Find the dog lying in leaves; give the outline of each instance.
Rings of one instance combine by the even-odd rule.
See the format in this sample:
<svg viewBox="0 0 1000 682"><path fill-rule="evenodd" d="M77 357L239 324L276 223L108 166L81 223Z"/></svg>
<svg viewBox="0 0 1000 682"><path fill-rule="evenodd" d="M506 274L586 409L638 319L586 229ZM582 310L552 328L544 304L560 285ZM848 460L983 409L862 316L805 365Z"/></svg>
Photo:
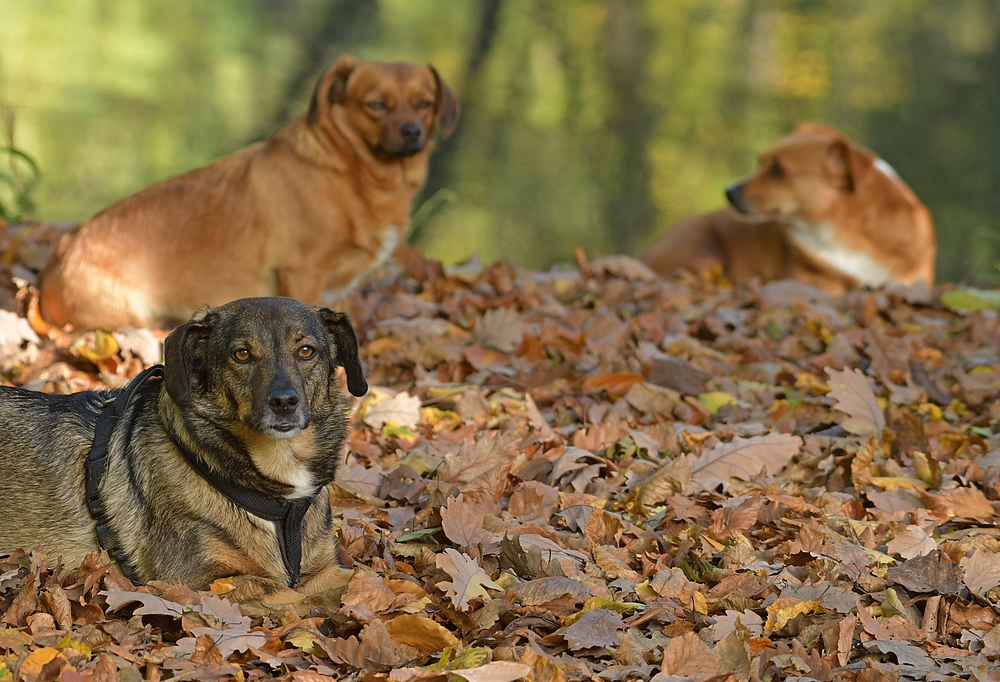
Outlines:
<svg viewBox="0 0 1000 682"><path fill-rule="evenodd" d="M346 431L347 399L340 387L336 369L344 367L349 393L359 397L367 392L353 329L345 314L278 297L243 299L198 312L190 321L174 330L165 341L165 365L146 370L122 390L58 396L0 386L0 464L7 490L0 498L0 550L38 546L74 565L101 545L114 557L127 577L136 582L181 580L194 589L206 589L213 580L233 575L237 598L269 595L295 586L307 594L323 591L340 570L332 531L328 484L335 476Z"/></svg>

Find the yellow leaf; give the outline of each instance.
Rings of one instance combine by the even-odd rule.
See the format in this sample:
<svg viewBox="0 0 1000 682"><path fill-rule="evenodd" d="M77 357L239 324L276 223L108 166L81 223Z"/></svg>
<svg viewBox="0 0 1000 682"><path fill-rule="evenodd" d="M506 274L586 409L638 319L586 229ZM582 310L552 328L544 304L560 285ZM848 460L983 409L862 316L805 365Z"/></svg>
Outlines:
<svg viewBox="0 0 1000 682"><path fill-rule="evenodd" d="M921 403L917 409L918 413L934 421L941 421L943 418L943 413L940 407L933 403Z"/></svg>
<svg viewBox="0 0 1000 682"><path fill-rule="evenodd" d="M807 392L812 395L823 395L829 391L829 386L814 375L807 372L803 372L798 375L795 382L795 387L800 390Z"/></svg>
<svg viewBox="0 0 1000 682"><path fill-rule="evenodd" d="M33 680L39 677L44 667L57 658L63 658L61 653L54 648L50 647L44 647L34 651L25 659L20 668L20 678L27 680Z"/></svg>
<svg viewBox="0 0 1000 682"><path fill-rule="evenodd" d="M426 654L437 653L449 646L455 647L460 646L460 642L454 634L436 622L428 618L420 616L403 614L386 623L386 629L392 638L397 642L411 646Z"/></svg>
<svg viewBox="0 0 1000 682"><path fill-rule="evenodd" d="M716 414L720 408L726 405L735 404L737 401L735 397L728 393L723 391L713 391L698 395L698 401L712 414Z"/></svg>
<svg viewBox="0 0 1000 682"><path fill-rule="evenodd" d="M648 597L653 598L659 595L650 587L649 580L646 580L636 585L635 590L638 597Z"/></svg>
<svg viewBox="0 0 1000 682"><path fill-rule="evenodd" d="M312 632L298 625L285 635L284 642L291 644L294 647L303 650L304 652L316 655L323 655L323 650L319 645L318 640Z"/></svg>
<svg viewBox="0 0 1000 682"><path fill-rule="evenodd" d="M462 421L461 417L456 413L452 411L440 409L432 406L420 407L420 425L430 428L436 432L442 429L461 425Z"/></svg>
<svg viewBox="0 0 1000 682"><path fill-rule="evenodd" d="M801 614L807 614L815 610L822 603L822 599L810 600L801 600L789 597L779 599L765 609L768 615L763 634L768 635L782 628L791 620Z"/></svg>
<svg viewBox="0 0 1000 682"><path fill-rule="evenodd" d="M706 598L701 590L689 590L685 589L677 592L674 598L682 607L702 614L708 614L708 607Z"/></svg>
<svg viewBox="0 0 1000 682"><path fill-rule="evenodd" d="M886 490L906 489L911 490L924 489L928 486L925 482L919 479L910 477L882 477L869 477L865 480L871 484Z"/></svg>
<svg viewBox="0 0 1000 682"><path fill-rule="evenodd" d="M235 588L232 577L218 579L212 582L209 587L210 591L219 595L224 595L230 592Z"/></svg>
<svg viewBox="0 0 1000 682"><path fill-rule="evenodd" d="M94 363L112 356L121 351L117 340L110 334L101 330L95 330L91 333L85 334L77 339L71 346L71 352Z"/></svg>

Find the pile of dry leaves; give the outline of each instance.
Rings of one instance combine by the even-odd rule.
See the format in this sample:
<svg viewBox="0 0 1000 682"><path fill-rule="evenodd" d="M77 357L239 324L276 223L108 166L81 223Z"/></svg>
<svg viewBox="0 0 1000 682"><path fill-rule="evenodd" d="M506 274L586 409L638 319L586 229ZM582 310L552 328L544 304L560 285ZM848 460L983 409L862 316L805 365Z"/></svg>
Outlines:
<svg viewBox="0 0 1000 682"><path fill-rule="evenodd" d="M1000 532L996 527L1000 490L1000 324L994 293L962 289L859 292L835 298L789 282L735 289L711 279L662 280L628 257L604 257L548 272L522 271L503 263L447 270L415 253L344 303L360 335L371 391L357 406L346 460L333 493L336 531L351 569L340 589L294 604L231 604L225 579L203 594L179 585L132 586L96 554L81 567L67 567L35 550L0 555L0 680L291 678L295 680L540 680L1000 680ZM30 239L0 249L13 280L0 320L0 371L6 382L55 392L118 384L157 358L158 337L138 329L39 339L21 315L33 273L22 254Z"/></svg>

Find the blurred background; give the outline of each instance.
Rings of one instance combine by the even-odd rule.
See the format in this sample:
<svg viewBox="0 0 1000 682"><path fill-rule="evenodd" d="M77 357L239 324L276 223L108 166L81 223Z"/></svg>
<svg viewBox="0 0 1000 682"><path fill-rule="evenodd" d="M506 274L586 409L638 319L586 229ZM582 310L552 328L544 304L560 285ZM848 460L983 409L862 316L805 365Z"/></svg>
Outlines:
<svg viewBox="0 0 1000 682"><path fill-rule="evenodd" d="M637 253L677 218L722 206L724 185L754 168L756 155L802 119L834 125L890 162L935 214L939 243L939 278L1000 285L1000 2L988 0L327 0L3 0L0 21L0 134L26 155L0 158L0 200L9 214L31 212L47 220L76 222L151 182L194 168L267 135L304 110L315 78L343 51L368 59L432 62L458 94L464 111L456 134L436 150L413 237L429 254L453 263L478 252L482 259L508 258L530 268L570 260L574 243L593 253ZM27 200L17 207L10 184ZM41 178L32 189L34 160Z"/></svg>

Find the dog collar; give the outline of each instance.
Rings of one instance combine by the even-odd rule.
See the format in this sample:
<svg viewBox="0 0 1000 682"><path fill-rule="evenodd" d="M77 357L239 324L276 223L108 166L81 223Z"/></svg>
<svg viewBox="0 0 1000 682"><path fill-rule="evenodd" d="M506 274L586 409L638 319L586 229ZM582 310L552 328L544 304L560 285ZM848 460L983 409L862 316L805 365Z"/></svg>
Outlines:
<svg viewBox="0 0 1000 682"><path fill-rule="evenodd" d="M288 575L288 586L293 587L298 582L302 555L302 520L318 491L307 497L293 500L275 498L237 484L219 475L180 443L171 438L174 445L192 468L196 471L213 487L238 507L255 516L275 523L278 542L284 567ZM110 525L100 493L100 486L106 474L109 442L120 416L147 382L162 380L164 373L164 365L155 365L136 376L118 393L105 399L95 429L95 436L86 460L86 489L87 505L95 521L98 541L117 562L126 576L134 582L138 582L135 568L121 552L117 537Z"/></svg>
<svg viewBox="0 0 1000 682"><path fill-rule="evenodd" d="M120 417L142 387L149 381L163 379L164 365L155 365L137 375L120 391L115 395L103 394L102 410L97 420L93 442L85 461L85 486L87 506L96 523L95 529L99 545L108 551L109 555L116 561L124 574L134 582L138 582L137 572L131 562L121 552L117 536L111 528L104 504L100 494L100 487L107 470L109 442Z"/></svg>

